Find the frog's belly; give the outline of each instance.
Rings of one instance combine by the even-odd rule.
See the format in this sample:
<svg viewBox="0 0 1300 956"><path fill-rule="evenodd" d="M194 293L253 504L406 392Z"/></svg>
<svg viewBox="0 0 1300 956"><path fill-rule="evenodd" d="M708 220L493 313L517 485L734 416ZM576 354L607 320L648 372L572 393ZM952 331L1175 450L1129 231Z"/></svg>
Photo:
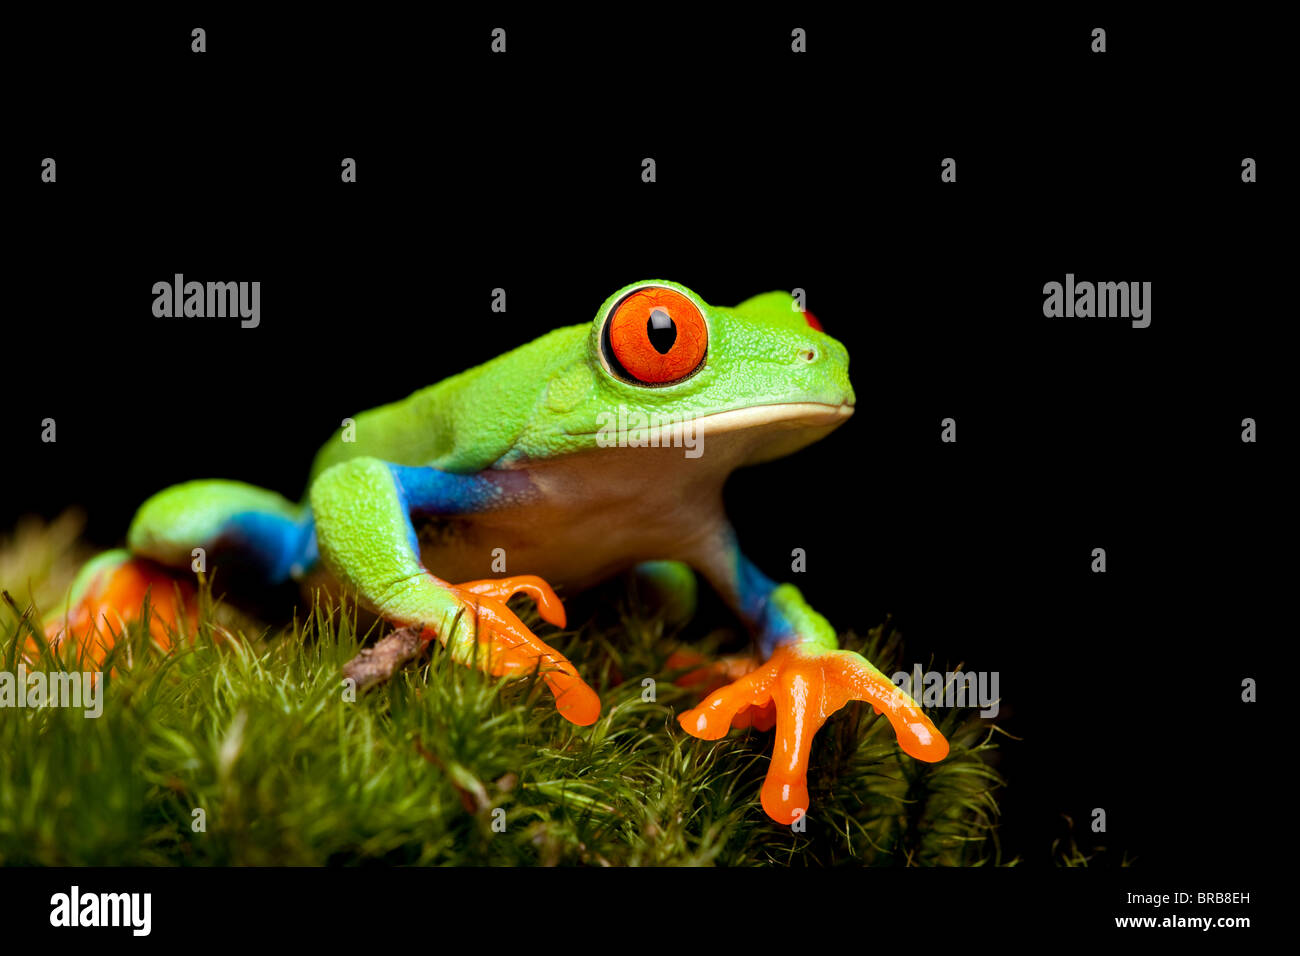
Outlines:
<svg viewBox="0 0 1300 956"><path fill-rule="evenodd" d="M527 491L508 504L480 513L428 520L420 524L421 561L434 575L453 583L509 575L534 574L571 593L591 586L644 560L673 559L686 561L706 573L726 550L718 536L725 523L721 491L725 479L736 467L789 453L835 428L845 417L842 408L826 413L816 405L811 423L803 412L782 425L769 423L768 428L708 433L701 457L690 458L682 448L599 448L546 461L529 462L512 470L527 475ZM306 584L329 588L334 584L321 567Z"/></svg>
<svg viewBox="0 0 1300 956"><path fill-rule="evenodd" d="M533 491L532 502L512 505L479 514L430 521L421 534L421 558L424 565L441 578L454 582L512 574L537 574L556 587L576 592L647 559L689 559L701 542L713 537L723 520L721 481L713 463L685 458L681 449L608 449L527 467Z"/></svg>

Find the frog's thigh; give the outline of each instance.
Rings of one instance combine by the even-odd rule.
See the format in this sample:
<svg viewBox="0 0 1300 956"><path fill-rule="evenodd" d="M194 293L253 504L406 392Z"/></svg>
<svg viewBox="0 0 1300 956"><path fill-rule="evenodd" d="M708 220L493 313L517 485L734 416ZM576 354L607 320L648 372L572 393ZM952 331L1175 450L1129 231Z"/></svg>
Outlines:
<svg viewBox="0 0 1300 956"><path fill-rule="evenodd" d="M638 563L633 570L637 597L647 607L661 612L669 622L676 624L684 623L692 617L697 606L698 588L696 575L688 563L672 560L655 560Z"/></svg>
<svg viewBox="0 0 1300 956"><path fill-rule="evenodd" d="M196 557L194 549L203 549L214 566L227 558L255 571L267 584L277 584L310 571L316 560L315 534L311 513L306 507L293 504L279 494L244 483L222 480L199 480L172 486L154 495L139 508L128 532L128 547L132 553L174 568L191 568Z"/></svg>

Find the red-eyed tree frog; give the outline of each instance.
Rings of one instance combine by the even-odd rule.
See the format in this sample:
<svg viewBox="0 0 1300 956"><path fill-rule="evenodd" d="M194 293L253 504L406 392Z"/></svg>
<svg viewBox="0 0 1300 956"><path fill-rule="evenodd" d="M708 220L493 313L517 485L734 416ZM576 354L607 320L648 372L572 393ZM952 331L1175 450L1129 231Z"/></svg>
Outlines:
<svg viewBox="0 0 1300 956"><path fill-rule="evenodd" d="M101 661L112 629L139 615L145 589L152 587L153 631L159 638L184 615L194 620L193 590L177 591L174 582L200 548L214 567L227 562L252 570L264 584L332 580L385 620L442 644L455 660L500 676L541 672L563 717L581 726L597 721L602 703L574 665L536 636L505 604L517 592L533 598L544 622L563 627L566 615L554 588L576 590L631 569L690 602L698 571L755 635L754 652L703 667L717 688L678 718L685 731L701 739L720 739L734 726L776 727L774 751L760 799L771 819L788 824L809 810L806 771L812 739L829 716L851 700L867 701L889 718L904 752L925 762L945 758L949 744L915 702L861 655L839 648L835 631L792 584L775 584L741 554L723 509L722 486L732 470L795 452L846 422L855 406L846 350L786 293L767 292L731 308L713 306L679 283L645 280L622 288L605 300L592 322L560 328L488 362L351 420L317 453L305 501L296 504L271 491L228 480L193 481L165 489L143 503L130 526L126 549L103 554L79 573L64 611L45 626L52 644L71 636ZM496 554L524 575L484 578Z"/></svg>

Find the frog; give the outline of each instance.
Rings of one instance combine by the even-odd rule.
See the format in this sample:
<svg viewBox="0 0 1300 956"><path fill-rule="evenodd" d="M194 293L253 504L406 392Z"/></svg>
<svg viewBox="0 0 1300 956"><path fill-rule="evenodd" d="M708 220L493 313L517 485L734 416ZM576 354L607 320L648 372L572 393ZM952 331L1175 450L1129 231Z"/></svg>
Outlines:
<svg viewBox="0 0 1300 956"><path fill-rule="evenodd" d="M776 731L759 802L773 822L791 824L809 811L808 767L813 739L831 716L851 701L865 701L889 720L902 752L922 762L943 760L949 744L919 705L860 653L840 647L835 627L809 605L796 585L772 580L743 554L724 506L723 487L732 472L794 453L843 426L856 408L847 351L790 292L764 292L729 308L711 305L684 284L647 279L624 286L606 298L591 321L563 327L395 402L347 418L316 455L302 501L231 479L197 480L168 487L144 501L130 523L125 546L99 556L79 572L63 608L46 623L47 641L57 649L68 639L101 662L120 630L148 610L150 631L165 648L181 622L195 623L194 567L232 562L263 585L315 586L325 581L422 645L438 642L454 661L502 678L540 677L562 717L581 727L600 718L602 700L573 663L537 635L542 626L566 627L562 593L574 593L629 572L689 613L702 577L749 631L750 650L709 661L685 651L674 663L699 664L683 683L703 686L703 700L676 716L682 731L701 740L718 740L737 727ZM517 594L534 603L541 621L529 628L507 602ZM519 573L484 578L492 556L504 556Z"/></svg>

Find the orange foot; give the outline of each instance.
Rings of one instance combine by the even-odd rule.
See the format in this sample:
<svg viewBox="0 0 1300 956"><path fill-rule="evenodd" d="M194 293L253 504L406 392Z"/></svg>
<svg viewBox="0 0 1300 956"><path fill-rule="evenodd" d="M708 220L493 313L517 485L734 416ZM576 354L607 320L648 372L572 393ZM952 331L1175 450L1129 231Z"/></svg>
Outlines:
<svg viewBox="0 0 1300 956"><path fill-rule="evenodd" d="M75 642L78 661L102 665L118 636L122 634L128 624L139 620L147 594L150 602L150 632L153 640L167 650L183 617L192 631L197 625L197 593L193 584L170 573L162 567L147 560L126 556L124 552L109 552L94 560L83 569L73 586L67 611L53 614L44 621L43 628L52 651L59 654L67 641ZM39 660L40 651L35 641L28 639L25 656L30 664Z"/></svg>
<svg viewBox="0 0 1300 956"><path fill-rule="evenodd" d="M543 620L561 628L567 624L563 604L548 583L533 574L496 579L484 579L451 586L471 622L475 622L481 653L485 653L489 672L495 676L523 676L537 669L555 696L557 709L562 716L580 726L590 725L598 719L601 707L599 695L582 680L573 664L561 654L535 636L505 604L514 593L524 593L533 599Z"/></svg>
<svg viewBox="0 0 1300 956"><path fill-rule="evenodd" d="M809 805L806 775L812 739L827 719L850 700L867 701L889 718L904 752L917 759L929 762L941 761L948 753L948 743L914 701L858 653L844 650L801 650L796 642L780 646L766 663L709 695L699 706L680 715L679 722L688 733L705 740L719 739L727 733L737 716L750 708L773 707L775 714L776 731L773 758L761 794L762 805L771 818L786 825L806 813Z"/></svg>

